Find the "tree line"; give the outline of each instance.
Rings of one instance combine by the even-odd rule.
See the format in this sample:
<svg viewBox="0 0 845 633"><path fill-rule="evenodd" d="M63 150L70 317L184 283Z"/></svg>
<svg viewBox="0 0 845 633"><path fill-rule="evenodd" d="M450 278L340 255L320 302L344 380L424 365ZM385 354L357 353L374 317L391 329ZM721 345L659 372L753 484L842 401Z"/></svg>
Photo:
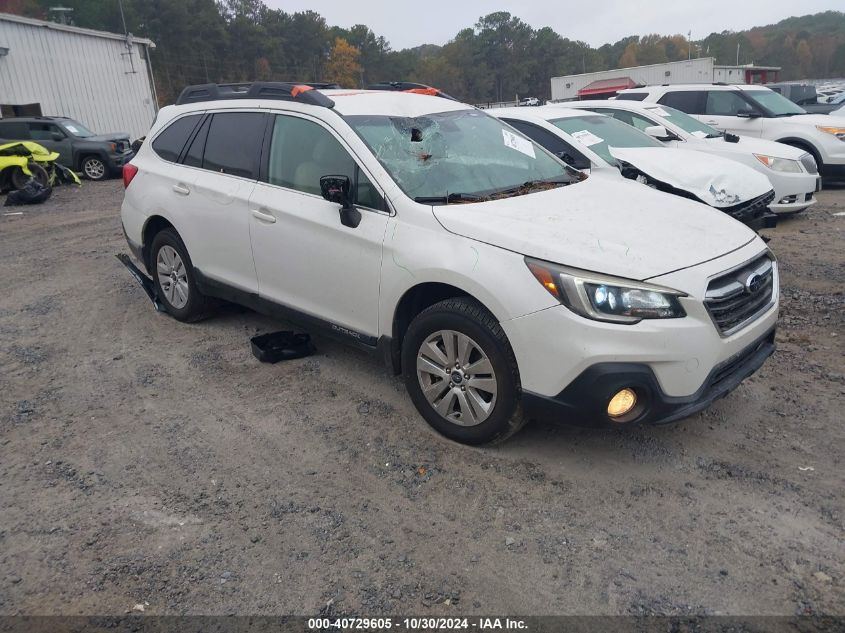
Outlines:
<svg viewBox="0 0 845 633"><path fill-rule="evenodd" d="M782 79L845 77L845 13L834 11L787 19L778 23L738 32L724 31L690 43L683 35L658 35L632 36L595 48L580 40L564 37L549 27L536 29L506 11L481 16L476 24L459 31L449 43L393 51L387 40L362 24L347 29L330 25L316 11L288 12L267 7L262 0L123 0L123 13L117 0L64 0L61 4L74 10L68 16L49 11L54 0L0 0L0 10L45 19L69 19L77 26L115 32L127 31L153 40L158 47L151 53L155 80L161 104L172 102L186 84L262 80L331 81L346 87L363 87L379 81L404 80L431 84L469 103L511 100L518 96L550 97L550 77L555 76L711 56L720 64L749 63L783 66Z"/></svg>

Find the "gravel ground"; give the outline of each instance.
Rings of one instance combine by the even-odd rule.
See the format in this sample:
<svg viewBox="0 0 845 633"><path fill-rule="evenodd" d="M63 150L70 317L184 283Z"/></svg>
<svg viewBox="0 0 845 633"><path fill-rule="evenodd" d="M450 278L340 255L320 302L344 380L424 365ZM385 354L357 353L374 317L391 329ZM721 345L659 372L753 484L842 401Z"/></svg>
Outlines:
<svg viewBox="0 0 845 633"><path fill-rule="evenodd" d="M267 318L231 307L201 324L186 325L154 312L144 293L113 254L126 251L119 220L120 181L58 189L45 205L0 211L0 614L121 614L141 603L146 614L667 614L845 614L843 407L845 403L845 262L843 238L845 189L823 191L816 207L768 232L781 264L783 296L777 351L758 374L702 414L670 427L598 431L535 423L501 447L479 449L453 444L433 433L415 412L403 388L374 358L318 336L316 356L271 366L260 364L250 355L249 336L281 327Z"/></svg>

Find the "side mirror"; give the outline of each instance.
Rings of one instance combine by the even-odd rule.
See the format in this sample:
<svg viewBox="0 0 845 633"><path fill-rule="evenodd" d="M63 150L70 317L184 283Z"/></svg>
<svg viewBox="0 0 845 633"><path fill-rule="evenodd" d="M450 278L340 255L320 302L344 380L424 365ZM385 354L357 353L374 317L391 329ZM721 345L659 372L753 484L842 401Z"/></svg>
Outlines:
<svg viewBox="0 0 845 633"><path fill-rule="evenodd" d="M336 203L341 205L339 211L341 223L345 226L352 228L356 228L360 223L361 219L361 212L352 204L350 194L351 186L349 177L338 175L328 175L320 177L320 187L323 198L330 202Z"/></svg>
<svg viewBox="0 0 845 633"><path fill-rule="evenodd" d="M644 128L644 133L650 137L660 141L667 141L676 140L677 138L674 134L670 133L663 125L655 125Z"/></svg>
<svg viewBox="0 0 845 633"><path fill-rule="evenodd" d="M589 160L581 158L577 158L564 151L556 152L556 156L571 167L578 170L590 169L592 166Z"/></svg>
<svg viewBox="0 0 845 633"><path fill-rule="evenodd" d="M750 108L744 109L737 112L736 116L740 118L758 118L763 115L759 112Z"/></svg>
<svg viewBox="0 0 845 633"><path fill-rule="evenodd" d="M57 141L63 141L65 138L65 136L59 132L52 132L51 134L52 140Z"/></svg>

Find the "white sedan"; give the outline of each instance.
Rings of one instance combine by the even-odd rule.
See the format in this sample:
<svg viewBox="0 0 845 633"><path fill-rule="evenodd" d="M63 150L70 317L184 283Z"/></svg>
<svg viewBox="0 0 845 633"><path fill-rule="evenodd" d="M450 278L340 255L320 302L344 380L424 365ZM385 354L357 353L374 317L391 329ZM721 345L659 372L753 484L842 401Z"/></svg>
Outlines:
<svg viewBox="0 0 845 633"><path fill-rule="evenodd" d="M671 147L691 149L735 160L755 169L768 177L774 187L776 199L769 209L775 213L788 214L799 212L815 204L814 193L821 189L821 181L814 158L806 151L781 143L764 139L726 134L674 108L654 103L621 100L605 101L593 100L567 103L567 107L580 108L608 115L637 128Z"/></svg>
<svg viewBox="0 0 845 633"><path fill-rule="evenodd" d="M651 137L611 117L587 111L563 108L553 104L528 109L519 107L492 109L486 111L509 124L578 170L589 171L592 177L628 178L667 193L695 200L716 208L755 229L770 227L768 208L775 196L770 181L756 171L737 162L682 149L667 148Z"/></svg>

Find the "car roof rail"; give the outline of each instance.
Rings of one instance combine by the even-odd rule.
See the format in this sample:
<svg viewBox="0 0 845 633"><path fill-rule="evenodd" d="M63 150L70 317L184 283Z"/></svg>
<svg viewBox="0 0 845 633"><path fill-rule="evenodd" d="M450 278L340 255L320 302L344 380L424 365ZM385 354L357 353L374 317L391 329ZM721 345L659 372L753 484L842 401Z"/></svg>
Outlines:
<svg viewBox="0 0 845 633"><path fill-rule="evenodd" d="M319 92L312 85L287 82L250 82L248 83L214 84L204 84L187 86L180 94L176 101L176 105L221 100L250 99L262 99L288 101L295 101L305 104L333 108L335 104L333 100Z"/></svg>

